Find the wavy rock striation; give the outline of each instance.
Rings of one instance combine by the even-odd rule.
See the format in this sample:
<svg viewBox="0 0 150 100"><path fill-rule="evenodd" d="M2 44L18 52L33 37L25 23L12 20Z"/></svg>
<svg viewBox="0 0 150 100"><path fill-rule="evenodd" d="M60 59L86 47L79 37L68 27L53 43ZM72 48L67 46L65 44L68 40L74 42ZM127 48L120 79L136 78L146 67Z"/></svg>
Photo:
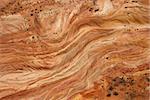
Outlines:
<svg viewBox="0 0 150 100"><path fill-rule="evenodd" d="M150 80L149 74L150 60L150 0L0 0L0 100L149 100Z"/></svg>

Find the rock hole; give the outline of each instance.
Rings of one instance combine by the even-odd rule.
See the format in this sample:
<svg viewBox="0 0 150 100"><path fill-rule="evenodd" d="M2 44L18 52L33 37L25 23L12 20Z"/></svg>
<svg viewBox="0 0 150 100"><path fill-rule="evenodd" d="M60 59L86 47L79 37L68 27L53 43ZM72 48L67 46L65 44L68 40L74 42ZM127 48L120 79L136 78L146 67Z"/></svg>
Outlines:
<svg viewBox="0 0 150 100"><path fill-rule="evenodd" d="M111 96L111 95L110 93L105 96L109 97Z"/></svg>
<svg viewBox="0 0 150 100"><path fill-rule="evenodd" d="M111 90L112 92L113 88L112 85L111 87L110 85L109 90Z"/></svg>
<svg viewBox="0 0 150 100"><path fill-rule="evenodd" d="M114 91L116 92L113 92L113 95L117 96L118 94L119 96L118 92Z"/></svg>
<svg viewBox="0 0 150 100"><path fill-rule="evenodd" d="M96 9L95 12L99 11L99 9Z"/></svg>
<svg viewBox="0 0 150 100"><path fill-rule="evenodd" d="M89 11L92 11L93 9L94 8L90 8Z"/></svg>
<svg viewBox="0 0 150 100"><path fill-rule="evenodd" d="M35 39L34 35L33 37L32 35L32 39Z"/></svg>
<svg viewBox="0 0 150 100"><path fill-rule="evenodd" d="M150 78L146 77L148 78L146 78L147 82L150 82Z"/></svg>
<svg viewBox="0 0 150 100"><path fill-rule="evenodd" d="M137 3L139 1L133 1L135 0L131 1Z"/></svg>

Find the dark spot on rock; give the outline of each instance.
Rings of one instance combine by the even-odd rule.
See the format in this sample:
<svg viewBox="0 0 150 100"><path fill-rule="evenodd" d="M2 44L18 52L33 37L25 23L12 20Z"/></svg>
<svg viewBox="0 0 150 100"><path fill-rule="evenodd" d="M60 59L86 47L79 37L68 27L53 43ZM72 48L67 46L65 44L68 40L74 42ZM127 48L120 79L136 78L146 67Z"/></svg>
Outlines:
<svg viewBox="0 0 150 100"><path fill-rule="evenodd" d="M146 76L149 74L147 73L143 74Z"/></svg>
<svg viewBox="0 0 150 100"><path fill-rule="evenodd" d="M126 6L125 8L127 8Z"/></svg>
<svg viewBox="0 0 150 100"><path fill-rule="evenodd" d="M113 95L117 96L118 94L119 96L118 92L114 91L116 92L113 92Z"/></svg>
<svg viewBox="0 0 150 100"><path fill-rule="evenodd" d="M23 70L23 68L18 68L18 70Z"/></svg>
<svg viewBox="0 0 150 100"><path fill-rule="evenodd" d="M96 9L95 12L99 11L99 9Z"/></svg>
<svg viewBox="0 0 150 100"><path fill-rule="evenodd" d="M146 78L147 82L150 82L150 78L146 77L148 78Z"/></svg>
<svg viewBox="0 0 150 100"><path fill-rule="evenodd" d="M111 96L111 95L110 93L105 96L109 97Z"/></svg>
<svg viewBox="0 0 150 100"><path fill-rule="evenodd" d="M33 39L36 37L32 36L32 40Z"/></svg>
<svg viewBox="0 0 150 100"><path fill-rule="evenodd" d="M5 12L3 11L5 10L1 9L2 12Z"/></svg>
<svg viewBox="0 0 150 100"><path fill-rule="evenodd" d="M32 16L33 16L33 14L29 14Z"/></svg>
<svg viewBox="0 0 150 100"><path fill-rule="evenodd" d="M123 77L119 78L121 77L117 77L112 80L117 82L115 83L125 83L125 81Z"/></svg>
<svg viewBox="0 0 150 100"><path fill-rule="evenodd" d="M93 9L94 8L90 8L89 11L92 11Z"/></svg>
<svg viewBox="0 0 150 100"><path fill-rule="evenodd" d="M112 85L111 87L110 85L109 90L111 90L112 92L113 88Z"/></svg>
<svg viewBox="0 0 150 100"><path fill-rule="evenodd" d="M128 78L126 79L128 79L127 82L128 83L131 85L133 85L135 83L134 79Z"/></svg>
<svg viewBox="0 0 150 100"><path fill-rule="evenodd" d="M106 59L109 59L109 57L106 57Z"/></svg>
<svg viewBox="0 0 150 100"><path fill-rule="evenodd" d="M40 12L35 12L36 14Z"/></svg>
<svg viewBox="0 0 150 100"><path fill-rule="evenodd" d="M120 77L119 83L125 83L125 81L123 77L121 79Z"/></svg>
<svg viewBox="0 0 150 100"><path fill-rule="evenodd" d="M111 80L115 82L117 80L115 79Z"/></svg>
<svg viewBox="0 0 150 100"><path fill-rule="evenodd" d="M137 3L139 1L131 1Z"/></svg>
<svg viewBox="0 0 150 100"><path fill-rule="evenodd" d="M132 79L131 82L132 83L135 81Z"/></svg>

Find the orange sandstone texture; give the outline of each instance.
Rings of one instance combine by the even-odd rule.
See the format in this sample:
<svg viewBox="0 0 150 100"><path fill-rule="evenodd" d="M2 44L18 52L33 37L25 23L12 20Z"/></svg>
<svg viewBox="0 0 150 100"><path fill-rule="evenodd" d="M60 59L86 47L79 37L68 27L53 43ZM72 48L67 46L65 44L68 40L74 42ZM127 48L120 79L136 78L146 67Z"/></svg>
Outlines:
<svg viewBox="0 0 150 100"><path fill-rule="evenodd" d="M150 74L149 70L150 64L150 0L0 0L0 100L149 100L150 90Z"/></svg>

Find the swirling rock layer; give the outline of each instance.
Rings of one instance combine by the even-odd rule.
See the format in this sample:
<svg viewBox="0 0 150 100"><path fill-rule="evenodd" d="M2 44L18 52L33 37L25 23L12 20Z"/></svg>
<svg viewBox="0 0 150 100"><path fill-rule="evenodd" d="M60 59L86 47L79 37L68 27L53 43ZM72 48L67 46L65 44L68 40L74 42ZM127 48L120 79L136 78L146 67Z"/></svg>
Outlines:
<svg viewBox="0 0 150 100"><path fill-rule="evenodd" d="M150 78L149 79L150 56L150 7L149 9L150 1L148 0L0 0L0 100L149 100Z"/></svg>

